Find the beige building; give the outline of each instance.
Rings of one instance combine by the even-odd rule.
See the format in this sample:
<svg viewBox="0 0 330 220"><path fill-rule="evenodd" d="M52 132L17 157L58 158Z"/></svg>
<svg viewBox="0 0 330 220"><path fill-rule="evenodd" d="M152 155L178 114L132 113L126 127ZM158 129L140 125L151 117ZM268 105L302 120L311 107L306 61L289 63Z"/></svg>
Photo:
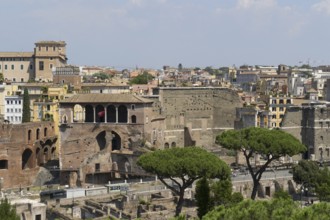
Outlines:
<svg viewBox="0 0 330 220"><path fill-rule="evenodd" d="M3 73L5 81L10 82L26 82L35 80L40 81L48 82L53 80L52 69L55 67L60 67L65 65L67 60L66 53L66 43L63 41L42 41L35 43L35 47L33 52L0 52L0 73Z"/></svg>

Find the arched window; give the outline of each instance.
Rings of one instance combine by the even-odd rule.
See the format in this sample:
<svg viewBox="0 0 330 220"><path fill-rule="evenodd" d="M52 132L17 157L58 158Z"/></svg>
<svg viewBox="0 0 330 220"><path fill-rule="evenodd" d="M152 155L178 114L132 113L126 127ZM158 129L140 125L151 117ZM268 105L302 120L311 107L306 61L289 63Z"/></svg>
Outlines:
<svg viewBox="0 0 330 220"><path fill-rule="evenodd" d="M40 135L39 137L40 133L40 129L38 128L36 131L36 140L40 140L39 139Z"/></svg>
<svg viewBox="0 0 330 220"><path fill-rule="evenodd" d="M174 142L173 141L171 145L172 149L174 147L176 147L176 143Z"/></svg>
<svg viewBox="0 0 330 220"><path fill-rule="evenodd" d="M32 140L31 139L31 135L32 131L30 130L28 130L28 141Z"/></svg>
<svg viewBox="0 0 330 220"><path fill-rule="evenodd" d="M44 131L44 137L48 136L47 135L47 128L45 126Z"/></svg>
<svg viewBox="0 0 330 220"><path fill-rule="evenodd" d="M22 155L22 169L33 168L33 154L31 150L29 149L25 149Z"/></svg>
<svg viewBox="0 0 330 220"><path fill-rule="evenodd" d="M131 123L136 123L136 117L137 116L133 115L131 117Z"/></svg>
<svg viewBox="0 0 330 220"><path fill-rule="evenodd" d="M165 149L168 149L169 147L169 143L165 143L164 146Z"/></svg>
<svg viewBox="0 0 330 220"><path fill-rule="evenodd" d="M86 105L85 108L85 122L94 122L94 111L92 106L90 105Z"/></svg>
<svg viewBox="0 0 330 220"><path fill-rule="evenodd" d="M118 122L121 123L127 123L128 118L127 117L127 107L123 105L120 105L118 108Z"/></svg>
<svg viewBox="0 0 330 220"><path fill-rule="evenodd" d="M107 107L107 112L106 110L107 118L107 122L110 122L115 123L116 121L116 109L114 105L111 105Z"/></svg>

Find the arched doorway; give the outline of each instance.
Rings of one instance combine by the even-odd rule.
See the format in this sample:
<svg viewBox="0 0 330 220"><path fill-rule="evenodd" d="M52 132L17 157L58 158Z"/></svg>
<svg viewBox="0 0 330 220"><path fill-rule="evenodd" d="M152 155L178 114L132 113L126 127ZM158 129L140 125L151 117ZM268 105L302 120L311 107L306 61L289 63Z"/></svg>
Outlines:
<svg viewBox="0 0 330 220"><path fill-rule="evenodd" d="M109 105L107 108L106 115L107 113L107 122L115 123L116 121L116 109L114 105Z"/></svg>
<svg viewBox="0 0 330 220"><path fill-rule="evenodd" d="M172 142L171 145L172 149L174 147L176 147L176 143L174 142Z"/></svg>
<svg viewBox="0 0 330 220"><path fill-rule="evenodd" d="M84 116L83 107L81 105L77 104L75 104L73 110L73 121L76 122L83 122L84 120Z"/></svg>
<svg viewBox="0 0 330 220"><path fill-rule="evenodd" d="M99 148L100 151L104 149L105 149L106 145L106 140L105 135L106 137L106 131L103 131L99 133L96 137L96 138Z"/></svg>
<svg viewBox="0 0 330 220"><path fill-rule="evenodd" d="M165 149L168 149L169 147L169 143L165 143L164 146Z"/></svg>
<svg viewBox="0 0 330 220"><path fill-rule="evenodd" d="M118 108L118 122L121 123L127 123L128 120L127 115L127 107L123 105L120 105Z"/></svg>
<svg viewBox="0 0 330 220"><path fill-rule="evenodd" d="M86 105L85 108L85 122L94 122L94 111L92 106L90 105Z"/></svg>
<svg viewBox="0 0 330 220"><path fill-rule="evenodd" d="M113 136L112 141L112 150L120 150L121 148L121 139L120 137L116 132L112 131L112 138Z"/></svg>
<svg viewBox="0 0 330 220"><path fill-rule="evenodd" d="M22 155L22 170L30 168L33 168L33 154L32 150L28 149L25 149Z"/></svg>

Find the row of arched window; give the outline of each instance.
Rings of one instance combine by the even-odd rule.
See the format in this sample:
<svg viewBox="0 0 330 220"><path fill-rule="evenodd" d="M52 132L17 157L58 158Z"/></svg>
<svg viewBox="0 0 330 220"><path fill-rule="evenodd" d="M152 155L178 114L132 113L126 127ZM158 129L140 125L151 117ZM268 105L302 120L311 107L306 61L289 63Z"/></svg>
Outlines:
<svg viewBox="0 0 330 220"><path fill-rule="evenodd" d="M38 127L35 132L35 140L39 140L41 137L40 130ZM32 140L32 131L30 128L28 131L28 141ZM47 137L48 133L47 134L48 130L46 126L43 130L43 137Z"/></svg>

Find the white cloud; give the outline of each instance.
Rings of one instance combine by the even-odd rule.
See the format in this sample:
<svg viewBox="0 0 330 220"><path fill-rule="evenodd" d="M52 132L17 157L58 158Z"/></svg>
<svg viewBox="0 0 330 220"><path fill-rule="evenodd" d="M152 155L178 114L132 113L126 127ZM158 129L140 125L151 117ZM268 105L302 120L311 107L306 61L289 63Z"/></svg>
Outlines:
<svg viewBox="0 0 330 220"><path fill-rule="evenodd" d="M277 5L277 1L275 0L238 0L237 4L237 8L242 9L248 9L253 8L258 9L271 8L276 6Z"/></svg>
<svg viewBox="0 0 330 220"><path fill-rule="evenodd" d="M312 9L313 9L319 12L324 12L330 15L330 0L323 0L319 2L313 5L312 4Z"/></svg>

